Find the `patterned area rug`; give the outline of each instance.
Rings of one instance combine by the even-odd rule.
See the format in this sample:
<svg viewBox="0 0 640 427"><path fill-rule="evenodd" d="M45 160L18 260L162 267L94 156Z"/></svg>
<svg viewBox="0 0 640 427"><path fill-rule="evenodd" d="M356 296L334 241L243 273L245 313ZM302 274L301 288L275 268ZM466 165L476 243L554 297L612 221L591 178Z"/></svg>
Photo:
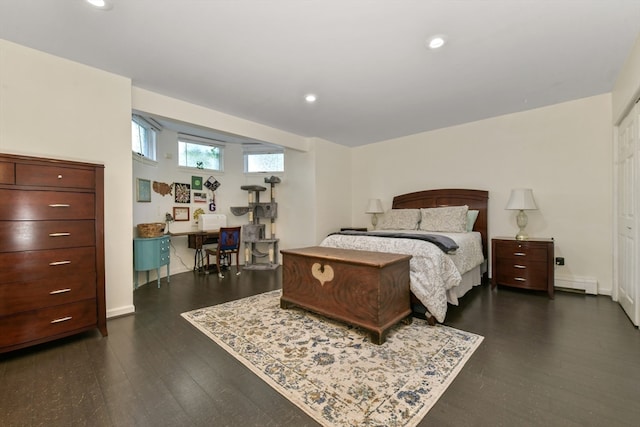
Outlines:
<svg viewBox="0 0 640 427"><path fill-rule="evenodd" d="M183 317L244 364L272 387L324 426L416 426L446 389L482 341L483 337L441 325L433 327L416 318L411 325L399 324L390 331L384 344L379 346L371 343L367 332L296 308L281 310L278 302L282 291L277 290L227 303L183 313Z"/></svg>

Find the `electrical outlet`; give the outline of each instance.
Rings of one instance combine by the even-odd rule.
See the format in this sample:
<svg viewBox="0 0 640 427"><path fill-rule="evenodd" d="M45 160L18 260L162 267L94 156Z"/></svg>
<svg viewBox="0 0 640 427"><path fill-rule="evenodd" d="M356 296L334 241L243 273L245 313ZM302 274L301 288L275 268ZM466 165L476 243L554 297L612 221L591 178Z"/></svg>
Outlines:
<svg viewBox="0 0 640 427"><path fill-rule="evenodd" d="M556 257L555 260L555 264L560 266L565 265L565 261L564 257Z"/></svg>

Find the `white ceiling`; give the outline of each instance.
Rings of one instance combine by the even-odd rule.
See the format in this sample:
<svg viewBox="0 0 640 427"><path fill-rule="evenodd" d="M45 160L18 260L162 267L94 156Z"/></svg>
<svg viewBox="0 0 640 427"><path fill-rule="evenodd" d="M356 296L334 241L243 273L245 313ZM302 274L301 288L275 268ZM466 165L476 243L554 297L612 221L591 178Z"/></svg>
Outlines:
<svg viewBox="0 0 640 427"><path fill-rule="evenodd" d="M111 0L113 8L108 11L94 10L82 0L0 0L0 38L132 78L133 85L303 136L318 137L351 147L508 113L609 92L640 30L640 0L199 0ZM434 34L444 34L449 42L439 52L425 49L425 41ZM317 93L318 102L308 106L302 97L309 92Z"/></svg>

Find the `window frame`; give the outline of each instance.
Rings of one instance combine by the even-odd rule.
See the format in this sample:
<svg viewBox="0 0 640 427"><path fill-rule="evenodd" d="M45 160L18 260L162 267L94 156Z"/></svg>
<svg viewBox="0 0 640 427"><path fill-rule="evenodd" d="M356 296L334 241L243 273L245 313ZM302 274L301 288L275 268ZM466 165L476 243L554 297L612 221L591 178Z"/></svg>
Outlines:
<svg viewBox="0 0 640 427"><path fill-rule="evenodd" d="M133 114L131 119L132 125L132 138L131 143L132 155L134 159L154 164L157 163L157 137L160 130L142 117L136 114ZM141 147L143 152L136 151L133 147L133 126L134 124L146 130L144 141L142 141L143 147Z"/></svg>
<svg viewBox="0 0 640 427"><path fill-rule="evenodd" d="M285 170L285 152L284 148L264 146L258 147L243 147L243 166L245 174L284 174ZM248 171L249 163L249 156L254 155L263 155L266 154L280 154L282 157L282 170L274 171Z"/></svg>
<svg viewBox="0 0 640 427"><path fill-rule="evenodd" d="M186 134L178 133L176 148L178 156L177 159L177 166L180 168L190 170L202 170L214 172L224 172L224 153L226 146L224 142L217 140ZM219 169L204 168L206 167L200 168L196 166L184 165L180 163L180 143L184 143L218 148L219 152Z"/></svg>

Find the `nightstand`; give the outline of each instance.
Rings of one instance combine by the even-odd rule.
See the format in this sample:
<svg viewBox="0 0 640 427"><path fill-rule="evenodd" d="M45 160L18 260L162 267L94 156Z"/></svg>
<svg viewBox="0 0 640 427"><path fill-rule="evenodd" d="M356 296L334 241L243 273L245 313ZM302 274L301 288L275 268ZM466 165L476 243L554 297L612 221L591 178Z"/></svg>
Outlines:
<svg viewBox="0 0 640 427"><path fill-rule="evenodd" d="M492 238L492 277L491 282L492 288L501 285L525 289L546 291L550 299L554 299L554 240L550 238L532 238L522 241L506 237Z"/></svg>
<svg viewBox="0 0 640 427"><path fill-rule="evenodd" d="M135 288L138 288L138 271L146 271L146 282L149 282L149 270L155 269L157 272L157 284L160 289L160 266L167 265L167 283L170 283L170 236L164 234L163 236L152 238L134 238L134 270Z"/></svg>

